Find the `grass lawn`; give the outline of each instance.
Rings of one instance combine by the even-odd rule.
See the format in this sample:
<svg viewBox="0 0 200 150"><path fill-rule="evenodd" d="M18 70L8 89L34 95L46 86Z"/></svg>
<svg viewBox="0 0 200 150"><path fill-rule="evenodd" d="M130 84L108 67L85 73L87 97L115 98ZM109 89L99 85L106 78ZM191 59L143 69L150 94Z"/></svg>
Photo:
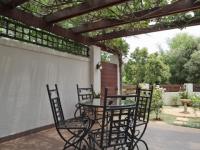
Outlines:
<svg viewBox="0 0 200 150"><path fill-rule="evenodd" d="M200 129L200 118L198 117L194 118L189 118L188 122L185 123L187 124L179 125L180 126L189 127L193 128L197 128ZM174 123L176 120L176 116L168 114L161 113L160 117L161 119L161 121L163 121L169 124L176 125L178 125ZM155 121L155 113L151 113L150 115L150 119L151 121Z"/></svg>

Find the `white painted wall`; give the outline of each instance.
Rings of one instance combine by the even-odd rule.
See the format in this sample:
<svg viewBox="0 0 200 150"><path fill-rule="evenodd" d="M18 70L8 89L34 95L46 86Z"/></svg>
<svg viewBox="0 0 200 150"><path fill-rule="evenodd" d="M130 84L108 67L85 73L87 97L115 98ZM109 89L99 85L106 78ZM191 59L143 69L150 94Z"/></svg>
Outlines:
<svg viewBox="0 0 200 150"><path fill-rule="evenodd" d="M77 56L55 51L51 49L37 46L16 41L4 39L0 39L0 137L6 136L24 131L39 127L53 123L53 120L49 102L46 87L47 82L51 85L57 82L59 90L64 112L66 118L71 117L75 108L75 104L77 101L76 84L78 83L83 86L90 86L90 60L87 58Z"/></svg>
<svg viewBox="0 0 200 150"><path fill-rule="evenodd" d="M100 92L101 90L101 74L100 69L97 69L96 66L98 63L101 63L101 49L99 47L95 46L90 46L90 54L91 64L90 62L91 68L90 72L91 80L91 84L93 84L93 86L95 93L102 93Z"/></svg>
<svg viewBox="0 0 200 150"><path fill-rule="evenodd" d="M162 97L163 99L164 105L172 105L173 104L172 100L174 97L178 97L179 96L179 92L164 92Z"/></svg>

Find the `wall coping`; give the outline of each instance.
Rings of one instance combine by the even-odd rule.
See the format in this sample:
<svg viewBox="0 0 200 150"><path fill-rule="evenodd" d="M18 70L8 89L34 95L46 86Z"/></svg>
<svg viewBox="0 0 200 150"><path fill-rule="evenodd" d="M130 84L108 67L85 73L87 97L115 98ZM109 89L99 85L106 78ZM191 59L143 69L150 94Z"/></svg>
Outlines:
<svg viewBox="0 0 200 150"><path fill-rule="evenodd" d="M49 55L52 55L60 57L64 57L70 59L76 60L85 61L89 62L91 60L88 58L76 55L73 55L68 53L57 51L53 49L45 47L44 47L37 45L29 43L19 41L7 38L1 37L0 38L0 45L6 46L10 47L19 48L22 50L32 51L33 52L37 53L41 53Z"/></svg>

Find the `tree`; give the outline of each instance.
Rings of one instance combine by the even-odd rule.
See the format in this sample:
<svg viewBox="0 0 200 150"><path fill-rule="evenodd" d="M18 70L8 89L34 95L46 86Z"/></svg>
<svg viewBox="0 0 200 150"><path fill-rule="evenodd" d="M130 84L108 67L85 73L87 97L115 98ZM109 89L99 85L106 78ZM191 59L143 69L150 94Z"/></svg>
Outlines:
<svg viewBox="0 0 200 150"><path fill-rule="evenodd" d="M183 66L190 60L192 53L193 53L199 49L198 43L199 39L189 35L185 33L181 34L178 34L173 38L169 41L169 44L170 50L169 50L167 55L166 56L166 61L169 65L170 67L170 71L172 75L170 79L170 82L173 83L183 83L187 82L188 72L187 72L188 70Z"/></svg>
<svg viewBox="0 0 200 150"><path fill-rule="evenodd" d="M119 38L115 39L109 40L105 42L106 46L110 47L114 49L119 50L121 51L123 56L127 56L129 48L129 44L123 39L122 38Z"/></svg>
<svg viewBox="0 0 200 150"><path fill-rule="evenodd" d="M131 53L130 58L127 63L126 63L124 67L125 75L125 80L130 83L135 84L144 82L145 72L146 65L145 67L145 65L147 61L148 55L148 50L145 48L140 49L140 48L137 47L133 53Z"/></svg>
<svg viewBox="0 0 200 150"><path fill-rule="evenodd" d="M200 51L198 51L194 52L191 56L191 58L184 66L184 68L187 70L188 74L186 79L188 82L195 83L200 83Z"/></svg>
<svg viewBox="0 0 200 150"><path fill-rule="evenodd" d="M110 56L111 54L103 51L102 53L101 51L101 61L105 62L109 62L110 60Z"/></svg>
<svg viewBox="0 0 200 150"><path fill-rule="evenodd" d="M161 56L158 55L158 53L156 53L149 55L149 56L147 60L145 75L145 81L146 83L155 84L155 83L158 84L167 82L170 76L170 73L169 66L162 61Z"/></svg>

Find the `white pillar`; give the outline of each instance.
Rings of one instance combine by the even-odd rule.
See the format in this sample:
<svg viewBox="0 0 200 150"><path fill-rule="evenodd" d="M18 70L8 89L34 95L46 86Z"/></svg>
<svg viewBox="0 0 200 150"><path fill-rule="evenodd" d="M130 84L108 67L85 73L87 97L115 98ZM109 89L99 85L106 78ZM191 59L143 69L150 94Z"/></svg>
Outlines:
<svg viewBox="0 0 200 150"><path fill-rule="evenodd" d="M191 83L185 83L184 86L185 84L186 91L187 91L189 95L193 93L193 84Z"/></svg>
<svg viewBox="0 0 200 150"><path fill-rule="evenodd" d="M119 60L118 55L111 55L110 60L111 63L116 64L117 64L117 80L118 86L117 84L118 88L117 86L118 90L118 95L120 92L120 72L119 68L120 70L119 65Z"/></svg>
<svg viewBox="0 0 200 150"><path fill-rule="evenodd" d="M90 58L91 62L90 63L91 71L90 75L91 73L91 82L93 85L95 93L100 93L101 89L101 74L100 69L97 69L96 66L100 61L101 63L101 51L100 47L98 47L93 45L91 46L90 47Z"/></svg>

